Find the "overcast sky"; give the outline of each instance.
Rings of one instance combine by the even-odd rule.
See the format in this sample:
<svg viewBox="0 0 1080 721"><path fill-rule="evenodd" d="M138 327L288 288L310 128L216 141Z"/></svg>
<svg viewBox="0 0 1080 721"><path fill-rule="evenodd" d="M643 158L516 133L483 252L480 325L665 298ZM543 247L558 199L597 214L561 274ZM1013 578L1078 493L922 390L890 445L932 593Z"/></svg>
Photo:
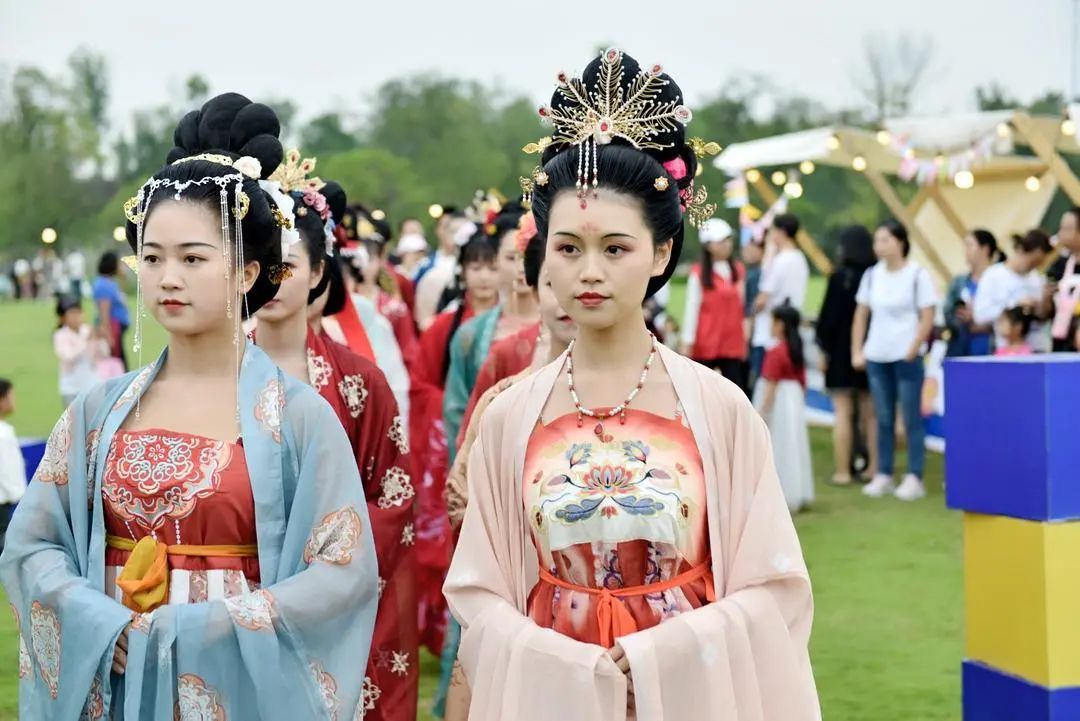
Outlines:
<svg viewBox="0 0 1080 721"><path fill-rule="evenodd" d="M598 44L615 43L645 63L660 61L681 85L690 103L717 92L735 74L759 73L769 77L782 89L807 95L835 108L860 103L852 78L859 69L865 36L930 35L936 46L933 74L916 100L919 114L973 109L973 86L994 79L1022 100L1068 85L1073 0L620 0L604 2L552 0L525 3L458 0L347 2L200 0L150 1L0 0L0 68L8 72L23 63L60 73L69 54L80 45L104 53L110 69L110 117L123 126L132 110L177 98L183 80L195 71L208 78L213 92L236 90L256 99L287 96L299 105L302 119L333 109L363 113L365 99L382 81L395 76L439 69L442 73L500 84L540 102L549 99L557 70L580 70Z"/></svg>

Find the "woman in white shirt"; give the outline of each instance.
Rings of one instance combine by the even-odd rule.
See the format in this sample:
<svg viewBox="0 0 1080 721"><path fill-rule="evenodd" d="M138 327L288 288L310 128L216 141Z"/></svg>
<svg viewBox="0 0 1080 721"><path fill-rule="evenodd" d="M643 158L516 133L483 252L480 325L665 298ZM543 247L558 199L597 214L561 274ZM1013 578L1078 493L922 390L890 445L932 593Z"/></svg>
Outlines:
<svg viewBox="0 0 1080 721"><path fill-rule="evenodd" d="M874 251L879 262L863 275L856 297L857 305L852 334L852 364L857 370L866 367L877 418L878 472L862 492L868 496L879 497L892 492L901 500L909 501L924 497L925 430L921 410L921 394L924 377L923 354L931 332L938 297L928 271L908 259L910 244L906 228L896 220L887 220L874 233ZM900 405L908 440L908 472L898 488L893 484L896 404Z"/></svg>
<svg viewBox="0 0 1080 721"><path fill-rule="evenodd" d="M1031 308L1037 318L1045 318L1049 309L1042 307L1046 280L1038 270L1052 250L1049 238L1042 230L1034 229L1022 236L1014 236L1014 251L1004 262L998 263L987 269L980 280L973 301L973 321L978 326L992 327L1007 309L1020 306ZM1049 352L1051 343L1046 323L1034 322L1027 338L1027 342L1034 352ZM999 335L995 335L995 348L1005 347L1005 342Z"/></svg>

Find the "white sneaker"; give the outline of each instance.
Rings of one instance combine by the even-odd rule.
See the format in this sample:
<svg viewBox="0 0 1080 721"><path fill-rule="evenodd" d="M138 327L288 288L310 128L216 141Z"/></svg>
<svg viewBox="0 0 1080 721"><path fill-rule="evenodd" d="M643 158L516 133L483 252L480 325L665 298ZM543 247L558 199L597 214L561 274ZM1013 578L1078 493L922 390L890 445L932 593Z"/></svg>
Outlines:
<svg viewBox="0 0 1080 721"><path fill-rule="evenodd" d="M894 494L897 499L904 501L913 501L922 498L927 494L923 483L919 478L912 474L907 474L904 478L900 486L896 489Z"/></svg>
<svg viewBox="0 0 1080 721"><path fill-rule="evenodd" d="M876 474L868 484L863 487L862 492L866 496L878 498L893 492L895 487L893 479L891 476L883 474Z"/></svg>

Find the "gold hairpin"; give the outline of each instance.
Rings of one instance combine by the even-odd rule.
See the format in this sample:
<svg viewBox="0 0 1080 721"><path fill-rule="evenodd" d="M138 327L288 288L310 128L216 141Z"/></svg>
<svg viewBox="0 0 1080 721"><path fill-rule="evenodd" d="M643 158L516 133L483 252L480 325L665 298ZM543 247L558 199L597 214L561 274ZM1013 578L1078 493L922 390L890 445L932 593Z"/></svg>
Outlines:
<svg viewBox="0 0 1080 721"><path fill-rule="evenodd" d="M669 181L667 176L658 176L654 181L654 188L658 191L662 192L666 191L669 187Z"/></svg>
<svg viewBox="0 0 1080 721"><path fill-rule="evenodd" d="M177 165L193 161L205 161L229 167L233 167L234 163L233 159L226 155L210 153L203 153L195 155L181 158L173 162L172 165Z"/></svg>
<svg viewBox="0 0 1080 721"><path fill-rule="evenodd" d="M527 154L535 154L542 153L552 142L552 136L546 136L541 138L536 142L532 142L525 145L522 150Z"/></svg>
<svg viewBox="0 0 1080 721"><path fill-rule="evenodd" d="M284 229L289 230L293 228L293 224L291 220L284 215L283 211L278 207L276 203L271 202L271 212L274 218L274 221L277 226Z"/></svg>
<svg viewBox="0 0 1080 721"><path fill-rule="evenodd" d="M237 219L242 220L246 217L250 206L250 197L243 191L239 191L237 195L238 205L232 212Z"/></svg>
<svg viewBox="0 0 1080 721"><path fill-rule="evenodd" d="M286 280L292 277L292 270L285 264L283 263L272 266L269 272L268 276L271 282L276 285L279 285Z"/></svg>
<svg viewBox="0 0 1080 721"><path fill-rule="evenodd" d="M715 156L721 151L721 147L717 142L706 141L699 137L695 137L688 140L688 144L698 159L703 159L707 156Z"/></svg>
<svg viewBox="0 0 1080 721"><path fill-rule="evenodd" d="M123 207L126 218L133 224L138 224L143 215L142 213L138 213L136 212L139 202L139 196L133 196L124 203Z"/></svg>
<svg viewBox="0 0 1080 721"><path fill-rule="evenodd" d="M269 179L278 183L284 192L299 191L319 191L327 184L318 177L307 178L309 174L314 172L317 162L316 158L302 158L299 150L294 148L287 152L284 160L272 174Z"/></svg>
<svg viewBox="0 0 1080 721"><path fill-rule="evenodd" d="M700 229L705 222L712 218L717 209L717 204L708 202L708 193L705 186L699 186L684 196L686 220L695 227Z"/></svg>

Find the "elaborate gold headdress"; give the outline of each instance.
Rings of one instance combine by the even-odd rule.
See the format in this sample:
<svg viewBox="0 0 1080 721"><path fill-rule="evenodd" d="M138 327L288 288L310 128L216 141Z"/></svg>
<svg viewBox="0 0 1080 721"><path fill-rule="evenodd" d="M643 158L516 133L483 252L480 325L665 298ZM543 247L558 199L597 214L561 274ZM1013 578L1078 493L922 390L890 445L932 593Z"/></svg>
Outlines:
<svg viewBox="0 0 1080 721"><path fill-rule="evenodd" d="M601 56L594 81L587 85L584 79L561 73L557 76L556 107L544 105L538 109L539 116L553 125L553 134L523 147L525 153L542 155L549 146L563 148L576 147L578 151L577 190L583 201L588 190L599 187L597 145L606 145L618 139L639 150L665 153L676 148L678 132L692 120L693 112L682 102L681 93L669 99L662 99L665 88L674 83L659 64L639 69L636 75L627 82L623 51L610 47ZM689 221L696 226L712 215L716 206L705 202L707 191L703 186L693 190L692 181L679 192ZM529 176L519 179L527 202L537 186L543 187L548 181L547 175L539 165ZM685 162L677 158L664 163L665 169L677 181L685 178ZM697 155L719 152L719 145L695 139L688 144ZM655 186L658 192L666 191L670 185L658 179Z"/></svg>

